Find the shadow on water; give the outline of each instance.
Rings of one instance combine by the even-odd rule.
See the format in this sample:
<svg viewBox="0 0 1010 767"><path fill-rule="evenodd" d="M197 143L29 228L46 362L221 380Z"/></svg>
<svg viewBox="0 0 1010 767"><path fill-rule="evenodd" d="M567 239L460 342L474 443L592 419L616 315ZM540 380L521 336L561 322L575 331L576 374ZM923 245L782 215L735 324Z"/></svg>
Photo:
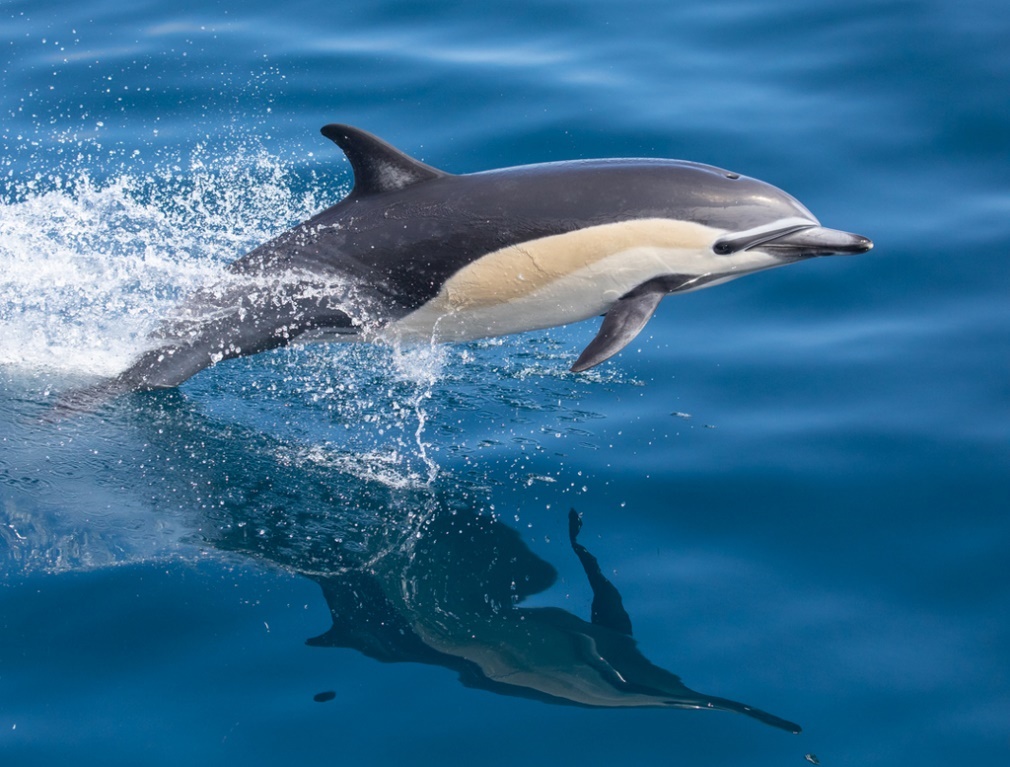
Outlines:
<svg viewBox="0 0 1010 767"><path fill-rule="evenodd" d="M389 483L303 453L262 433L217 422L196 412L181 395L138 395L114 407L113 418L91 419L63 427L62 440L94 438L91 428L116 430L140 440L127 446L120 437L114 460L121 482L138 485L159 519L184 520L177 545L194 544L293 571L319 584L334 622L328 631L306 641L311 646L349 648L384 663L409 662L441 666L457 673L463 685L505 695L587 707L660 707L736 711L775 727L798 733L800 726L739 702L692 691L678 676L650 662L637 645L618 588L605 577L595 556L578 539L584 521L574 510L569 513L569 541L594 594L588 621L562 608L525 606L528 597L546 591L558 578L554 567L531 551L518 532L482 510L484 490L445 473L433 482ZM29 560L23 549L51 545L41 533L25 535L23 527L16 536L6 536L15 562ZM3 528L15 528L8 514Z"/></svg>

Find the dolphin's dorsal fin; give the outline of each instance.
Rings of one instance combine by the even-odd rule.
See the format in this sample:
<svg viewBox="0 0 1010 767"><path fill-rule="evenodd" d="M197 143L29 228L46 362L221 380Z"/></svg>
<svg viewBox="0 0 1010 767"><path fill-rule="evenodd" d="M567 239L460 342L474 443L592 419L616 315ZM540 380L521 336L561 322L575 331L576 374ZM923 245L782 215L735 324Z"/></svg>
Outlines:
<svg viewBox="0 0 1010 767"><path fill-rule="evenodd" d="M339 124L329 124L320 129L323 135L336 143L345 153L352 167L355 180L352 195L359 196L400 190L418 183L450 175L410 157L386 142L367 132L350 126Z"/></svg>

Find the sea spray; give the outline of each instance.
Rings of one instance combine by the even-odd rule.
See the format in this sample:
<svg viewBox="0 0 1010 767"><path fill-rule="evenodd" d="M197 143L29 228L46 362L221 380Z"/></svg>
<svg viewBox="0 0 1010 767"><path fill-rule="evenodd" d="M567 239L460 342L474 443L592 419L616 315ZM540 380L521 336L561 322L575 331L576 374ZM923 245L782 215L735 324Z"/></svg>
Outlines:
<svg viewBox="0 0 1010 767"><path fill-rule="evenodd" d="M12 181L0 202L0 366L33 370L43 369L78 378L111 375L122 369L145 345L146 337L181 298L200 287L221 279L224 265L294 222L306 218L324 205L313 185L305 190L286 163L252 144L235 146L228 155L210 155L201 145L184 158L161 158L152 170L124 159L119 171L96 180L86 166L74 167L71 161L50 175Z"/></svg>

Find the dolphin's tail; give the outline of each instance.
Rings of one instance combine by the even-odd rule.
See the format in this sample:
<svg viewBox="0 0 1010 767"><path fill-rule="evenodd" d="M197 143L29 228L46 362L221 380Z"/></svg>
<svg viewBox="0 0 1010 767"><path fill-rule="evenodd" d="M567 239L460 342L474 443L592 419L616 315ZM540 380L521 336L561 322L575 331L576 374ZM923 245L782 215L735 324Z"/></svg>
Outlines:
<svg viewBox="0 0 1010 767"><path fill-rule="evenodd" d="M127 369L115 376L65 394L59 399L54 409L54 415L63 416L93 411L109 400L126 393L174 388L202 370L224 360L258 353L291 344L307 333L323 331L330 338L354 338L359 328L348 312L336 304L336 299L326 292L307 289L304 283L292 283L288 285L272 286L273 290L250 290L248 286L235 286L222 292L200 291L189 298L175 315L160 326L151 337L159 342L158 346L141 354Z"/></svg>
<svg viewBox="0 0 1010 767"><path fill-rule="evenodd" d="M90 385L68 391L61 395L52 410L51 416L58 418L94 411L108 401L129 393L173 388L215 362L213 357L195 347L163 346L144 353L129 367L119 374Z"/></svg>
<svg viewBox="0 0 1010 767"><path fill-rule="evenodd" d="M93 412L109 401L125 394L173 388L201 370L214 364L215 359L195 347L163 346L144 353L129 367L118 375L104 379L92 384L65 392L58 398L48 415L48 420L59 420L77 415Z"/></svg>
<svg viewBox="0 0 1010 767"><path fill-rule="evenodd" d="M93 412L109 401L135 390L123 382L117 377L104 379L94 384L70 390L61 394L51 408L43 417L43 421L58 421L80 415Z"/></svg>

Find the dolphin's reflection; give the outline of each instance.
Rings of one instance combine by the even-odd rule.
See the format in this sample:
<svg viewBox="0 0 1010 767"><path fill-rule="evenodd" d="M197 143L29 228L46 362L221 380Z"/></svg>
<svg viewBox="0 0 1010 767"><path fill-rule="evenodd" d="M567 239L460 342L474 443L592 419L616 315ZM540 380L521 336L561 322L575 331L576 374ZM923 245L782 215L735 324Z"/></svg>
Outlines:
<svg viewBox="0 0 1010 767"><path fill-rule="evenodd" d="M203 542L223 551L270 562L308 577L320 585L332 616L332 628L307 642L312 646L351 648L379 661L424 663L452 669L465 686L553 703L595 707L663 707L735 711L776 727L798 733L797 725L739 702L692 691L674 674L648 661L633 638L631 621L616 587L604 576L595 556L578 541L583 520L572 510L568 519L570 547L580 562L593 593L590 621L558 607L525 607L526 598L547 590L557 579L555 568L532 552L515 530L481 511L481 490L455 477L443 476L434 485L395 487L376 481L368 471L348 472L348 462L310 459L260 433L217 423L192 411L181 399L164 398L161 408L143 408L127 429L147 432L148 443L135 455L128 479L143 484L158 510L187 509Z"/></svg>
<svg viewBox="0 0 1010 767"><path fill-rule="evenodd" d="M583 521L574 510L569 513L570 542L594 591L590 623L558 607L521 607L524 598L545 589L555 581L555 570L527 548L515 531L490 518L439 515L431 519L409 552L362 571L331 576L311 576L320 584L331 611L334 626L324 634L308 641L309 645L351 648L383 662L409 661L444 666L457 672L463 685L512 696L591 707L662 707L735 711L795 733L800 726L736 701L698 693L685 686L678 676L649 662L631 635L631 622L616 587L604 576L595 557L577 539Z"/></svg>

